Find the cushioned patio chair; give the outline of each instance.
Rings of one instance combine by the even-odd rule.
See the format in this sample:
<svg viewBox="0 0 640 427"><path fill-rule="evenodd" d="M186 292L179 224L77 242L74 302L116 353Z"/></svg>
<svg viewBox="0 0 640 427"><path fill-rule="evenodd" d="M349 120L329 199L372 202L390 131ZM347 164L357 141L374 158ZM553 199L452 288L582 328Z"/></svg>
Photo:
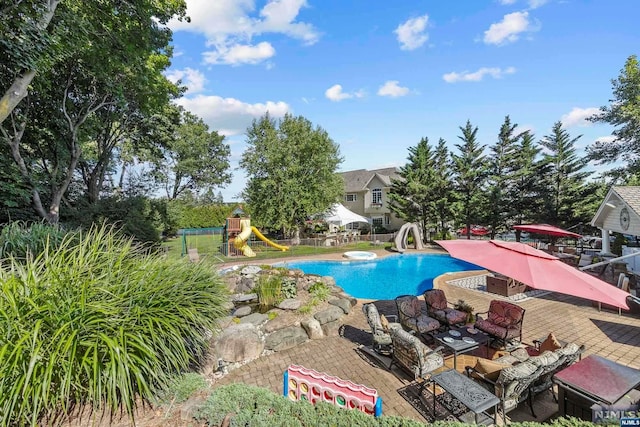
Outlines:
<svg viewBox="0 0 640 427"><path fill-rule="evenodd" d="M404 329L413 331L420 334L425 334L436 330L440 328L440 324L437 320L430 317L423 311L423 304L415 295L402 295L395 299L399 317L399 321Z"/></svg>
<svg viewBox="0 0 640 427"><path fill-rule="evenodd" d="M393 348L392 359L389 370L395 363L412 374L415 380L421 379L426 380L434 370L438 369L444 365L444 358L440 351L444 347L439 347L433 350L426 346L419 338L400 328L391 330L391 335ZM428 381L423 381L422 388L426 385Z"/></svg>
<svg viewBox="0 0 640 427"><path fill-rule="evenodd" d="M482 313L477 313L475 327L489 334L492 339L496 339L502 342L506 346L513 341L521 342L522 338L522 326L525 310L519 306L506 301L498 300L491 300L488 312ZM480 314L487 314L486 320L482 318Z"/></svg>
<svg viewBox="0 0 640 427"><path fill-rule="evenodd" d="M393 350L392 341L390 333L393 329L401 329L401 325L395 322L391 323L382 320L376 306L372 303L368 303L363 305L362 309L364 313L372 333L372 349L378 353L387 356L391 354ZM386 316L393 320L398 320L396 315Z"/></svg>
<svg viewBox="0 0 640 427"><path fill-rule="evenodd" d="M466 312L457 310L450 307L443 290L441 289L432 289L424 292L423 294L427 309L427 314L431 317L449 326L462 325L466 323L468 315Z"/></svg>
<svg viewBox="0 0 640 427"><path fill-rule="evenodd" d="M506 415L511 410L516 408L518 404L528 398L528 402L533 414L533 395L530 391L531 386L540 376L544 370L544 368L528 361L526 361L511 366L507 366L501 369L496 380L489 379L487 375L480 372L471 367L465 367L468 376L473 378L478 381L500 399L499 409L502 413L503 420L505 425L507 424Z"/></svg>

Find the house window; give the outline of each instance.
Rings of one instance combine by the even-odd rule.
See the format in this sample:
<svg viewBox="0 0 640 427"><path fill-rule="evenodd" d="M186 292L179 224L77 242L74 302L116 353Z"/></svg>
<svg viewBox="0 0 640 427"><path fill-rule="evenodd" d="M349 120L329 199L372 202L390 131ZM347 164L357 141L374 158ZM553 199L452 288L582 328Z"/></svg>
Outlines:
<svg viewBox="0 0 640 427"><path fill-rule="evenodd" d="M372 204L375 205L381 205L382 203L382 191L380 188L376 188L372 190Z"/></svg>
<svg viewBox="0 0 640 427"><path fill-rule="evenodd" d="M355 194L346 194L345 197L345 201L348 202L355 202L357 199L357 195Z"/></svg>
<svg viewBox="0 0 640 427"><path fill-rule="evenodd" d="M381 217L375 217L377 218L372 218L372 221L373 225L380 226L384 225L383 224L383 218Z"/></svg>
<svg viewBox="0 0 640 427"><path fill-rule="evenodd" d="M385 225L390 225L390 215L385 215L384 220Z"/></svg>

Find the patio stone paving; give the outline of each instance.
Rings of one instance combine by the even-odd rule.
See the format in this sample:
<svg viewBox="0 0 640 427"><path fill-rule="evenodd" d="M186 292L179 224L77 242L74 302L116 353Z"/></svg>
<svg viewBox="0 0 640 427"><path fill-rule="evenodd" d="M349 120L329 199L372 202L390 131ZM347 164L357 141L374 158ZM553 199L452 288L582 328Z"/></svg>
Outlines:
<svg viewBox="0 0 640 427"><path fill-rule="evenodd" d="M264 387L281 394L283 389L282 375L289 364L297 364L333 375L377 389L383 400L383 414L408 417L424 421L419 412L403 399L398 390L411 382L410 378L397 371L390 372L357 350L363 344L370 344L369 329L361 309L362 299L346 318L341 335L308 342L294 348L254 360L228 374L216 382L215 386L239 382ZM518 303L526 310L523 327L523 342L530 343L535 339L545 338L551 331L560 340L586 345L585 355L597 354L633 368L640 369L640 317L628 314L618 315L618 311L599 311L588 301L565 295L553 293L543 296L531 298ZM444 290L450 303L462 299L474 307L476 313L488 310L490 300L503 297L483 292L448 285L442 280L436 285ZM540 421L553 416L558 407L548 392L536 397L535 404L538 420L532 417L525 403L507 415L514 421ZM382 313L395 314L395 305L393 301L377 303ZM448 280L464 273L446 275Z"/></svg>

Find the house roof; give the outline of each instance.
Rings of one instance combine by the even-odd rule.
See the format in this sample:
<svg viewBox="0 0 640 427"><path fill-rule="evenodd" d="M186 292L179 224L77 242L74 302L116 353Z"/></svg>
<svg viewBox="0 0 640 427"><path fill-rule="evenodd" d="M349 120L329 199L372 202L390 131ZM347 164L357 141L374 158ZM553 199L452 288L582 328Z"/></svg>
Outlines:
<svg viewBox="0 0 640 427"><path fill-rule="evenodd" d="M359 169L357 170L342 172L341 174L345 183L345 192L357 192L365 190L370 181L377 175L379 178L385 185L390 186L392 178L399 178L397 168L393 167L394 168L387 168L372 170Z"/></svg>
<svg viewBox="0 0 640 427"><path fill-rule="evenodd" d="M591 222L591 225L602 228L607 217L609 215L617 209L621 208L621 204L634 212L636 216L640 216L640 186L612 186L598 209ZM623 230L615 230L613 231L626 232Z"/></svg>
<svg viewBox="0 0 640 427"><path fill-rule="evenodd" d="M640 186L614 186L613 189L627 206L636 212L636 214L640 215Z"/></svg>

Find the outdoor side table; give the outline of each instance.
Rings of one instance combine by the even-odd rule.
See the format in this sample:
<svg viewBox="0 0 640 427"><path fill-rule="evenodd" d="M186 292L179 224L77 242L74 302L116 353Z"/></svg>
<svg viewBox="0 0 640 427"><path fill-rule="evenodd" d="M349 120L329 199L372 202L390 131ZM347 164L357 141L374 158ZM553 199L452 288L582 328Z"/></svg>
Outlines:
<svg viewBox="0 0 640 427"><path fill-rule="evenodd" d="M500 402L498 397L471 379L455 370L448 370L432 376L430 380L433 382L433 412L435 417L436 411L436 384L449 393L475 414L472 420L467 419L463 414L459 419L466 423L475 423L491 421L491 417L485 414L485 411L492 407L494 408L493 419L493 424L497 426L497 406ZM481 419L478 418L482 415Z"/></svg>
<svg viewBox="0 0 640 427"><path fill-rule="evenodd" d="M597 355L591 355L585 358L554 375L553 380L558 386L559 414L563 416L574 416L581 419L591 421L592 417L591 405L596 404L613 405L632 390L640 386L640 370L633 369Z"/></svg>
<svg viewBox="0 0 640 427"><path fill-rule="evenodd" d="M453 331L458 331L461 335L457 337L453 336L447 332L433 334L433 338L439 343L453 352L454 356L454 369L457 369L457 355L467 353L478 348L483 344L487 345L486 352L487 357L488 353L489 338L487 334L479 330L476 334L471 334L467 331L467 327L459 327L457 328L452 328ZM464 338L470 338L475 341L470 343L463 340ZM445 340L445 338L450 338L451 340Z"/></svg>

